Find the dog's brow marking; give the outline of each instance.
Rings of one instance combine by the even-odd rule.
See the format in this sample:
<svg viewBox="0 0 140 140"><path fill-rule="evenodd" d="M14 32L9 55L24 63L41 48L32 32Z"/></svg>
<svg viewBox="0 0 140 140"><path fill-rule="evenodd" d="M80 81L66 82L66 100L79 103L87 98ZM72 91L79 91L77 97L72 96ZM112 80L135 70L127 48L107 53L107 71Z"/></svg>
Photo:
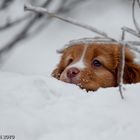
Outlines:
<svg viewBox="0 0 140 140"><path fill-rule="evenodd" d="M83 52L80 59L74 64L70 65L69 68L71 67L75 67L81 69L85 68L86 67L84 63L84 57L86 53L88 46L86 45L85 44Z"/></svg>

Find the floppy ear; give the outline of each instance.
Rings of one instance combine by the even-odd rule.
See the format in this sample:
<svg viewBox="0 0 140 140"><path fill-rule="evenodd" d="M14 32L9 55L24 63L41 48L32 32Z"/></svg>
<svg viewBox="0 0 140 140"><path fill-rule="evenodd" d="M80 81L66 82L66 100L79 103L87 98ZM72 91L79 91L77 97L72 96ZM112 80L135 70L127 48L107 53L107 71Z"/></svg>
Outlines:
<svg viewBox="0 0 140 140"><path fill-rule="evenodd" d="M59 64L57 66L53 71L51 75L55 78L59 80L62 72L63 72L66 66L65 61L64 60L65 56L64 52L61 52L62 54Z"/></svg>
<svg viewBox="0 0 140 140"><path fill-rule="evenodd" d="M130 50L126 49L125 58L125 63L124 74L124 78L123 76L124 80L124 83L135 83L140 82L140 65L135 63L134 60L134 55L131 51L130 53Z"/></svg>
<svg viewBox="0 0 140 140"><path fill-rule="evenodd" d="M131 52L127 47L125 50L125 65L124 69L123 82L128 84L140 82L140 65L135 63L134 60L135 56L134 56L133 52ZM120 75L119 68L119 63L117 65L117 80L119 75ZM118 56L117 60L118 58L118 62L119 62L119 58L120 59ZM120 53L120 50L119 51Z"/></svg>
<svg viewBox="0 0 140 140"><path fill-rule="evenodd" d="M65 68L64 65L62 57L61 60L59 64L57 66L53 71L51 75L55 78L59 80L62 72L63 72Z"/></svg>
<svg viewBox="0 0 140 140"><path fill-rule="evenodd" d="M51 75L55 78L59 80L62 72L63 72L68 65L71 60L68 54L69 54L67 50L71 47L66 47L64 48L63 48L59 50L56 50L58 51L56 52L61 54L61 58L59 63L55 69L53 71Z"/></svg>
<svg viewBox="0 0 140 140"><path fill-rule="evenodd" d="M126 61L124 72L124 83L135 83L140 82L140 65L133 63L127 63Z"/></svg>

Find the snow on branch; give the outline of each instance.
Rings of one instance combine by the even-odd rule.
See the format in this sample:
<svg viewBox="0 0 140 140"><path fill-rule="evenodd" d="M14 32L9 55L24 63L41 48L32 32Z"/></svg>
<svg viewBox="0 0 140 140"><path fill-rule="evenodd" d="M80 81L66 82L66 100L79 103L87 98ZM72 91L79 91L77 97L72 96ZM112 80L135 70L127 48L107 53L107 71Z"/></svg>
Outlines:
<svg viewBox="0 0 140 140"><path fill-rule="evenodd" d="M50 12L46 9L45 8L32 6L33 5L29 4L27 6L27 3L24 7L25 10L35 12L35 13L48 14L49 16L54 17L61 20L72 24L83 28L98 34L99 35L100 35L109 39L114 40L112 38L108 37L109 36L105 33L101 31L96 28L86 24L84 24L73 19L69 17L65 18L54 13Z"/></svg>
<svg viewBox="0 0 140 140"><path fill-rule="evenodd" d="M133 0L132 9L132 14L133 22L135 26L137 32L140 34L140 27L137 21L136 22L135 13L135 9L136 1L138 2L139 8L140 6L140 0L134 0Z"/></svg>
<svg viewBox="0 0 140 140"><path fill-rule="evenodd" d="M121 28L122 30L131 34L139 38L140 38L140 26L136 20L135 15L135 6L136 8L135 4L136 6L136 1L137 1L139 7L140 9L140 0L136 0L133 0L132 7L132 17L134 25L136 30L134 30L130 28L125 26Z"/></svg>
<svg viewBox="0 0 140 140"><path fill-rule="evenodd" d="M37 13L46 14L50 16L61 20L72 24L83 28L91 31L98 34L99 35L100 35L106 39L110 40L112 42L118 42L120 45L122 42L122 40L120 41L113 38L107 35L108 34L92 26L86 24L80 23L82 22L76 21L76 20L69 17L65 18L67 17L63 17L51 12L50 13L47 9L40 7L30 5L32 4L27 4L24 6L24 10L27 11L31 11ZM138 37L140 36L140 35L133 30L129 28L124 26L123 28L122 26L122 30L126 30L125 31L130 33ZM123 43L131 45L131 44L134 45L140 45L140 42L138 41L124 41L123 39Z"/></svg>
<svg viewBox="0 0 140 140"><path fill-rule="evenodd" d="M121 28L122 30L131 34L139 38L140 38L140 33L139 33L136 31L128 27L125 26Z"/></svg>
<svg viewBox="0 0 140 140"><path fill-rule="evenodd" d="M119 91L122 99L124 99L123 92L123 79L125 64L125 48L126 44L122 41L125 39L125 31L122 31L121 41L125 44L121 44L120 51L120 61L119 68L118 77L118 81Z"/></svg>

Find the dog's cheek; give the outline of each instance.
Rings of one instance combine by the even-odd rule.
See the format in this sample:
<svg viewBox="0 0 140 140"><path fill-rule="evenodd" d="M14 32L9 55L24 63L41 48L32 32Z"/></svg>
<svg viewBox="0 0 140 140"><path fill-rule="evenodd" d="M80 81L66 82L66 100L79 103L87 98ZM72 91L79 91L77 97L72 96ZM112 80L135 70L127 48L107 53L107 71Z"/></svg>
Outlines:
<svg viewBox="0 0 140 140"><path fill-rule="evenodd" d="M127 63L127 61L125 66L124 73L124 83L130 83L128 84L140 82L140 65L133 63Z"/></svg>
<svg viewBox="0 0 140 140"><path fill-rule="evenodd" d="M101 72L100 72L99 76L97 73L97 80L100 86L101 87L105 87L103 88L108 87L114 87L116 84L116 80L114 75L112 75L114 74L106 70Z"/></svg>
<svg viewBox="0 0 140 140"><path fill-rule="evenodd" d="M99 88L99 84L98 83L95 79L96 79L95 75L93 71L89 69L86 69L82 71L80 77L79 87L83 89L86 89L86 91L94 91L98 89Z"/></svg>
<svg viewBox="0 0 140 140"><path fill-rule="evenodd" d="M80 86L81 88L85 88L87 91L90 90L94 91L101 87L114 87L116 85L116 81L114 75L110 72L106 70L107 71L95 71L94 69L94 72L91 68L91 70L88 69L84 71L83 72L81 75Z"/></svg>

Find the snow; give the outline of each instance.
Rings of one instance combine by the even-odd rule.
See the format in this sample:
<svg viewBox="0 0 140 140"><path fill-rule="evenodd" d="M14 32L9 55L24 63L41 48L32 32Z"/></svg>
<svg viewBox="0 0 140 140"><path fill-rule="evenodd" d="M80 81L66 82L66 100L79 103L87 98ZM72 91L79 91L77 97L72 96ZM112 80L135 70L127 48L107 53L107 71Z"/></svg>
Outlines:
<svg viewBox="0 0 140 140"><path fill-rule="evenodd" d="M39 76L30 76L10 73L0 72L0 128L0 134L8 134L15 135L17 140L72 140L70 139L77 140L87 140L85 139L91 140L95 139L102 140L107 140L111 139L116 140L123 140L125 139L130 140L134 139L139 140L140 136L139 130L140 120L140 112L139 108L140 102L139 103L140 95L139 93L140 89L140 84L130 85L125 85L125 89L124 93L125 99L123 100L121 99L117 88L108 88L104 89L102 88L95 92L87 92L74 85L61 82L51 77Z"/></svg>
<svg viewBox="0 0 140 140"><path fill-rule="evenodd" d="M26 42L20 42L17 47L7 58L0 72L0 135L15 135L16 140L133 140L140 140L140 108L139 110L140 102L139 103L140 95L140 84L125 85L124 100L121 99L117 88L101 88L95 92L87 92L79 88L78 86L62 82L55 79L50 76L52 71L59 61L60 56L56 52L57 49L62 48L66 44L70 45L73 43L81 43L83 40L76 40L80 38L87 38L88 44L94 36L93 33L57 20L53 20L53 22L39 34ZM104 2L100 0L94 2L90 1L79 6L71 11L70 16L82 22L98 28L106 32L114 38L119 39L121 33L120 29L123 25L134 28L131 17L131 1L113 0L105 0ZM13 10L9 8L9 17L13 16L14 18L19 17L24 13L23 6L24 1L20 0L15 0L16 8ZM1 41L1 47L7 40L12 39L14 34L22 27L19 26L13 30L7 31L1 34L0 33ZM137 62L140 62L140 58L138 53ZM127 36L127 39L132 39L132 36Z"/></svg>

